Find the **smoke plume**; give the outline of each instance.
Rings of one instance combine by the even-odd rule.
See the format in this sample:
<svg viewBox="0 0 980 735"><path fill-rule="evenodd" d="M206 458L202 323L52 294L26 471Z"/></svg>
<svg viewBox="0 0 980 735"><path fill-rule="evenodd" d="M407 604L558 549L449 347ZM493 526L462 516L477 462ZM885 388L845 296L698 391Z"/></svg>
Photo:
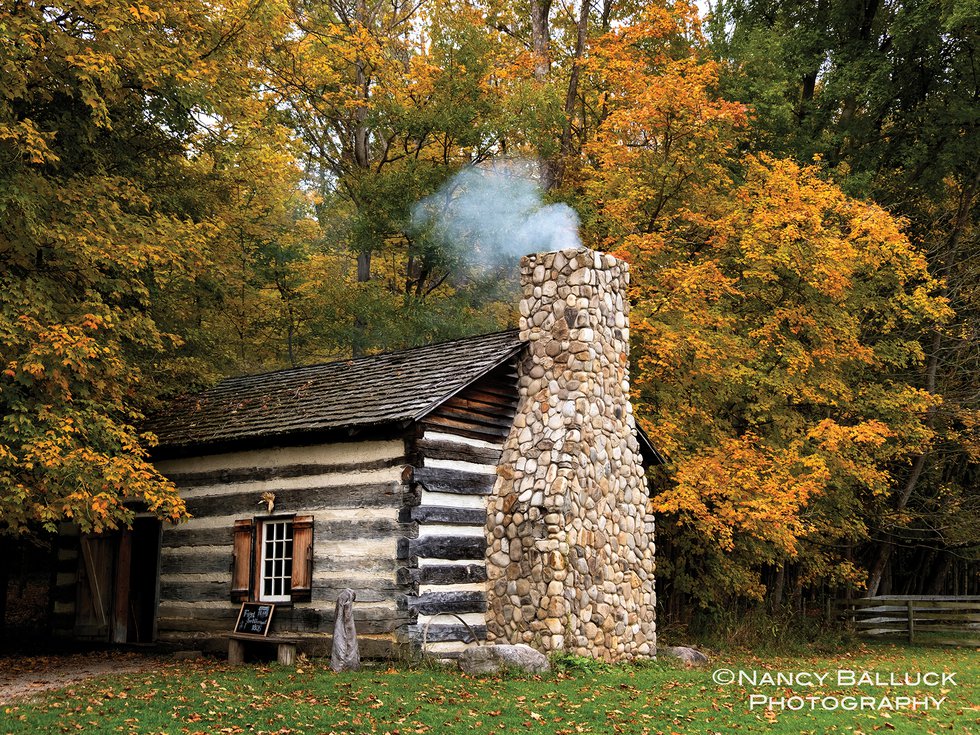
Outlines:
<svg viewBox="0 0 980 735"><path fill-rule="evenodd" d="M468 168L455 175L437 192L416 204L412 213L413 229L433 243L458 254L471 263L488 264L512 259L524 254L579 246L578 214L566 204L545 204L540 188L518 163L510 163L490 169Z"/></svg>

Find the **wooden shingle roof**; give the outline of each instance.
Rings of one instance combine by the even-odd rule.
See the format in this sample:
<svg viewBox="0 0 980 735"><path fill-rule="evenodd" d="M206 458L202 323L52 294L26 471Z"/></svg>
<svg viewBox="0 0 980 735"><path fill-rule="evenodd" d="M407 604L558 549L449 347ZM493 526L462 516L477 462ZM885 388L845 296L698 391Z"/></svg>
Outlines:
<svg viewBox="0 0 980 735"><path fill-rule="evenodd" d="M146 421L145 428L159 437L158 451L232 444L246 441L333 430L353 430L416 420L516 354L522 347L516 329L362 358L226 379L204 392L174 401Z"/></svg>

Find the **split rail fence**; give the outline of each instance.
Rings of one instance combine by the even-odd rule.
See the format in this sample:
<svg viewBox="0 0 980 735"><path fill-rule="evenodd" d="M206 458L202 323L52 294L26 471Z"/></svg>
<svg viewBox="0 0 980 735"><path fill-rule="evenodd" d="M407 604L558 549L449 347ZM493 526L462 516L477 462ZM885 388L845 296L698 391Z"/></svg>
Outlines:
<svg viewBox="0 0 980 735"><path fill-rule="evenodd" d="M863 636L882 638L899 636L907 639L909 643L932 643L946 645L980 646L980 596L877 596L839 601L843 617L852 621L859 634Z"/></svg>

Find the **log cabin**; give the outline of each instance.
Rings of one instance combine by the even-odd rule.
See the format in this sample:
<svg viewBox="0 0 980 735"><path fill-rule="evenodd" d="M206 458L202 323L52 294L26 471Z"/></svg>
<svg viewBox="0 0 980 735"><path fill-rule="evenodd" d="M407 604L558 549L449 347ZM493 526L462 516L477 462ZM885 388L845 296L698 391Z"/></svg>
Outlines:
<svg viewBox="0 0 980 735"><path fill-rule="evenodd" d="M345 587L355 591L354 615L362 656L388 657L420 651L451 658L468 645L485 642L526 642L544 651L566 651L611 660L651 656L656 653L653 525L644 468L663 461L634 421L629 396L628 266L614 257L580 248L528 256L521 261L520 329L337 362L227 379L208 391L174 401L146 425L159 438L153 461L179 488L193 518L173 527L141 514L130 529L116 535L84 536L65 523L59 542L54 628L60 635L118 642L151 642L182 648L222 650L244 600L275 603L271 632L314 654L328 654L336 598Z"/></svg>

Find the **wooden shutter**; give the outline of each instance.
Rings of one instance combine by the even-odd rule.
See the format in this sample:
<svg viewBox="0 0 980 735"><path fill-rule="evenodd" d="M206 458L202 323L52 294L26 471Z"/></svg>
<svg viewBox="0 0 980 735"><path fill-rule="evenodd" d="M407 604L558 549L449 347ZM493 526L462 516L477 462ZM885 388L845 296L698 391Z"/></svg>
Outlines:
<svg viewBox="0 0 980 735"><path fill-rule="evenodd" d="M248 600L251 592L253 548L255 524L252 519L244 519L235 521L233 533L233 553L231 598L233 602L242 602Z"/></svg>
<svg viewBox="0 0 980 735"><path fill-rule="evenodd" d="M313 568L313 516L296 516L293 521L293 556L291 590L291 598L293 602L310 601L311 595Z"/></svg>

